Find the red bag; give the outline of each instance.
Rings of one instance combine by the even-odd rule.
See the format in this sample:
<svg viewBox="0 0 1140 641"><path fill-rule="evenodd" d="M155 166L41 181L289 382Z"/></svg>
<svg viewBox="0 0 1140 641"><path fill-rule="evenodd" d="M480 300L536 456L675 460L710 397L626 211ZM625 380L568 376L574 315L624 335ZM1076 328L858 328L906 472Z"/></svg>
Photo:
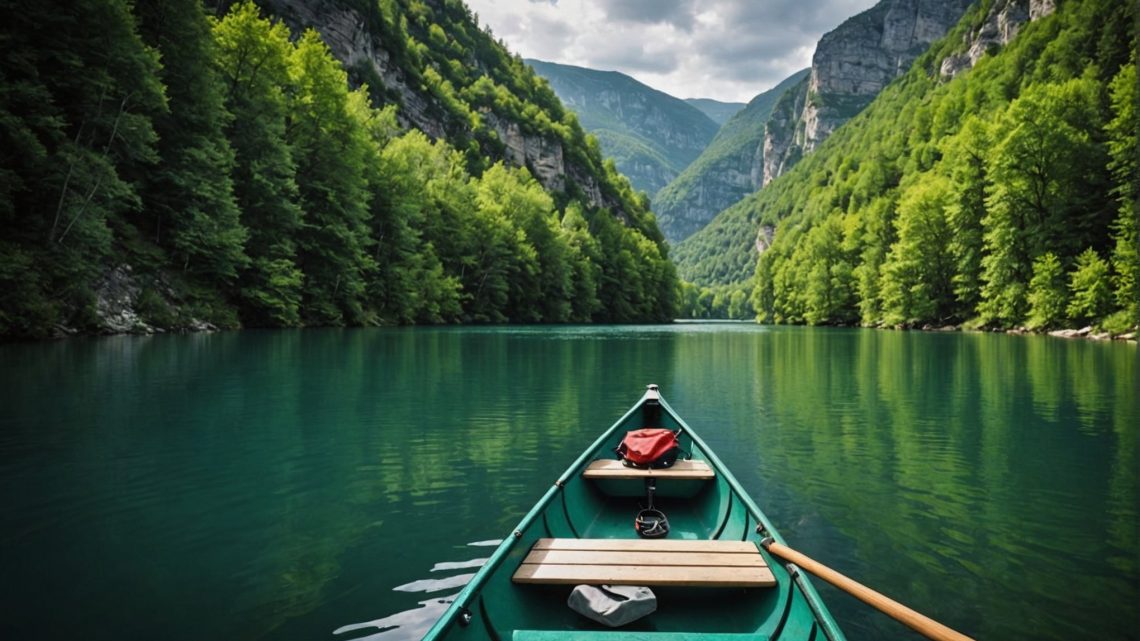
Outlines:
<svg viewBox="0 0 1140 641"><path fill-rule="evenodd" d="M680 451L680 446L675 433L671 430L660 428L646 428L628 432L616 450L619 457L626 465L637 467L653 467L658 468L671 466L675 461Z"/></svg>

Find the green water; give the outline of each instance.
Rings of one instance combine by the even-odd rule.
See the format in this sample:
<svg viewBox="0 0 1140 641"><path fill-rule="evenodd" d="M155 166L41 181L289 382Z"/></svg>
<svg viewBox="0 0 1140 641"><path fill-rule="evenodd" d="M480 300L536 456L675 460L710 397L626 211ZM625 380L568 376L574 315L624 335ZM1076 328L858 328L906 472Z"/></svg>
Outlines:
<svg viewBox="0 0 1140 641"><path fill-rule="evenodd" d="M491 549L590 440L636 401L646 383L657 382L672 406L708 441L795 547L973 636L994 639L1140 639L1137 349L1133 346L1045 338L701 324L652 327L335 330L94 339L0 347L0 577L0 639L417 639ZM827 588L823 594L852 640L911 638L909 631Z"/></svg>

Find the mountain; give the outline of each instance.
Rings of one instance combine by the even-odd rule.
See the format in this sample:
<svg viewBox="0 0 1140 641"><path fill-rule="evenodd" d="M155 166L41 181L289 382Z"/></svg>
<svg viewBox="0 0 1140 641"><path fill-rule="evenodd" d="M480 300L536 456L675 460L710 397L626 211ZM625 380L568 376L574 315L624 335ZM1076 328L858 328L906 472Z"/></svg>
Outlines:
<svg viewBox="0 0 1140 641"><path fill-rule="evenodd" d="M704 226L718 213L760 187L760 172L763 159L762 148L765 126L774 105L788 89L807 77L808 69L792 75L771 89L758 95L728 120L717 133L714 139L695 161L655 196L653 206L663 233L673 242L681 241Z"/></svg>
<svg viewBox="0 0 1140 641"><path fill-rule="evenodd" d="M575 113L584 128L597 137L604 153L613 159L619 171L628 177L635 188L652 195L688 166L712 140L719 125L695 107L682 100L651 88L622 73L596 70L535 60L526 60L540 76L544 77L564 104Z"/></svg>
<svg viewBox="0 0 1140 641"><path fill-rule="evenodd" d="M973 0L883 0L873 7L847 20L821 38L813 56L810 78L790 96L780 112L780 125L770 129L765 136L762 184L766 184L789 169L799 158L813 150L837 128L868 105L889 82L906 71L914 60L959 21Z"/></svg>
<svg viewBox="0 0 1140 641"><path fill-rule="evenodd" d="M661 321L672 318L677 284L664 240L645 201L613 167L544 80L476 23L469 9L455 0L276 0L212 3L208 13L202 0L65 0L15 11L0 29L7 53L0 62L5 87L0 132L6 152L0 163L0 339L87 333L145 332L251 326L285 327L471 322Z"/></svg>
<svg viewBox="0 0 1140 641"><path fill-rule="evenodd" d="M723 102L711 99L701 98L686 98L685 102L697 108L719 125L723 126L731 117L746 106L745 103L729 102Z"/></svg>
<svg viewBox="0 0 1140 641"><path fill-rule="evenodd" d="M1128 331L1140 324L1140 237L1137 99L1135 5L1107 0L1061 3L1033 0L995 0L971 8L956 26L860 112L785 174L725 212L686 243L695 254L701 243L755 266L751 301L762 321L919 327L961 323L971 327L1050 329L1059 326L1098 326L1110 331ZM709 262L698 262L687 267L701 277L715 276ZM764 233L759 261L747 258L760 229ZM733 246L719 244L731 236Z"/></svg>

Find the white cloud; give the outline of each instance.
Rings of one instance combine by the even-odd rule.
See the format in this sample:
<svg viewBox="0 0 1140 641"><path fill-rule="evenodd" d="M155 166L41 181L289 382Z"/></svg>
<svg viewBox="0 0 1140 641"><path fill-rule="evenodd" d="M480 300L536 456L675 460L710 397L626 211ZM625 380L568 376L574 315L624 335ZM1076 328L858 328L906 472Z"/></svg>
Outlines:
<svg viewBox="0 0 1140 641"><path fill-rule="evenodd" d="M743 103L809 64L818 38L845 20L875 4L877 0L585 0L465 0L481 21L513 50L525 57L626 73L644 83L678 97L703 97Z"/></svg>

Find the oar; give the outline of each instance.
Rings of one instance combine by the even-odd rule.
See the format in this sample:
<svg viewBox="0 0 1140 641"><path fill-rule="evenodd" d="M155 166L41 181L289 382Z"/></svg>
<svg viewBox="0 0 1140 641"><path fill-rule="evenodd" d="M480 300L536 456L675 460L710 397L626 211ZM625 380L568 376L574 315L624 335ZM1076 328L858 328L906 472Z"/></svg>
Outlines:
<svg viewBox="0 0 1140 641"><path fill-rule="evenodd" d="M764 539L760 544L770 553L794 564L890 616L929 638L938 641L974 641L970 638L871 589L799 552L777 542L770 537Z"/></svg>

